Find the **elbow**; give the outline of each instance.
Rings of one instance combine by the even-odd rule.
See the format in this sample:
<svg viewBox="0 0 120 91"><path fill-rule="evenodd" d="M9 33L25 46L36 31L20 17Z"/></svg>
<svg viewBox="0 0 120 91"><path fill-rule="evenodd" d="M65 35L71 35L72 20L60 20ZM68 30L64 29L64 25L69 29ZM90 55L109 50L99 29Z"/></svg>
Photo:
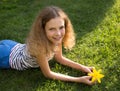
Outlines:
<svg viewBox="0 0 120 91"><path fill-rule="evenodd" d="M51 76L47 74L45 74L43 75L47 78L51 78Z"/></svg>
<svg viewBox="0 0 120 91"><path fill-rule="evenodd" d="M52 79L52 76L51 72L46 72L48 73L43 73L46 78Z"/></svg>
<svg viewBox="0 0 120 91"><path fill-rule="evenodd" d="M54 58L56 59L56 61L62 64L63 62L64 57L62 56L58 56Z"/></svg>
<svg viewBox="0 0 120 91"><path fill-rule="evenodd" d="M44 74L45 77L49 79L53 79L56 80L57 78L55 75L55 73L51 71L52 72L50 72L46 74Z"/></svg>

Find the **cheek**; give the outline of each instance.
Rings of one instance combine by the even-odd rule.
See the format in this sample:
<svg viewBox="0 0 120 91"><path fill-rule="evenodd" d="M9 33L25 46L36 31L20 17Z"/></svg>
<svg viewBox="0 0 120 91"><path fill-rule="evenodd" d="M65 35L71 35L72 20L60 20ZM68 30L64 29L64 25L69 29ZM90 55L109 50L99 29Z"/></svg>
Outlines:
<svg viewBox="0 0 120 91"><path fill-rule="evenodd" d="M46 32L47 37L49 37L53 36L53 32Z"/></svg>
<svg viewBox="0 0 120 91"><path fill-rule="evenodd" d="M47 30L46 33L46 35L49 39L50 34Z"/></svg>
<svg viewBox="0 0 120 91"><path fill-rule="evenodd" d="M65 35L65 30L63 30L62 33L62 35Z"/></svg>

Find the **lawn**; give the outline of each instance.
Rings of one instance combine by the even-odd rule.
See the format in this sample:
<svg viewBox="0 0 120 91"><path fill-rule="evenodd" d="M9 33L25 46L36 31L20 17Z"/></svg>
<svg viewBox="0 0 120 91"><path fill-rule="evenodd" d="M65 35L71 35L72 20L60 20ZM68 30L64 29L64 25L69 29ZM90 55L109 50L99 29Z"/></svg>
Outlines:
<svg viewBox="0 0 120 91"><path fill-rule="evenodd" d="M89 66L93 66L97 69L102 69L102 72L105 76L102 80L101 84L98 83L92 86L84 85L86 84L67 82L52 80L45 78L41 72L39 68L35 69L30 69L23 71L19 71L8 69L0 69L0 91L119 91L120 89L120 34L120 0L0 0L0 40L5 39L11 39L19 42L24 43L27 35L30 29L35 17L42 8L49 5L55 5L60 7L64 9L64 10L69 16L71 20L75 30L76 36L76 46L70 51L64 51L64 56L65 56L79 63ZM68 68L70 67L63 66L57 63L53 60L50 64L51 68L53 71L74 76L80 76L85 75L85 74L81 72L74 69Z"/></svg>

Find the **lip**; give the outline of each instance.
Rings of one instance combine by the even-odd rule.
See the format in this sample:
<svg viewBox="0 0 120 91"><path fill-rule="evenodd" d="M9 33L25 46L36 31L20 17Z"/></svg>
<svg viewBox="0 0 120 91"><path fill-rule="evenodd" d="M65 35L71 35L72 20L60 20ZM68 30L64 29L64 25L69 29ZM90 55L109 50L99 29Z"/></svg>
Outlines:
<svg viewBox="0 0 120 91"><path fill-rule="evenodd" d="M58 38L53 37L53 39L57 41L61 40L62 37L56 37Z"/></svg>

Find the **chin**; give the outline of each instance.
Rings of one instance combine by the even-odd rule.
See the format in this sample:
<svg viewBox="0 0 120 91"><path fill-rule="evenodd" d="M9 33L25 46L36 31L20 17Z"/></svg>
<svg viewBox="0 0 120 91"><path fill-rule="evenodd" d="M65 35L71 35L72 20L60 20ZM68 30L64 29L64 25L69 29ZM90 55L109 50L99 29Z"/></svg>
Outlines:
<svg viewBox="0 0 120 91"><path fill-rule="evenodd" d="M61 40L60 42L55 42L52 44L57 45L61 44Z"/></svg>

